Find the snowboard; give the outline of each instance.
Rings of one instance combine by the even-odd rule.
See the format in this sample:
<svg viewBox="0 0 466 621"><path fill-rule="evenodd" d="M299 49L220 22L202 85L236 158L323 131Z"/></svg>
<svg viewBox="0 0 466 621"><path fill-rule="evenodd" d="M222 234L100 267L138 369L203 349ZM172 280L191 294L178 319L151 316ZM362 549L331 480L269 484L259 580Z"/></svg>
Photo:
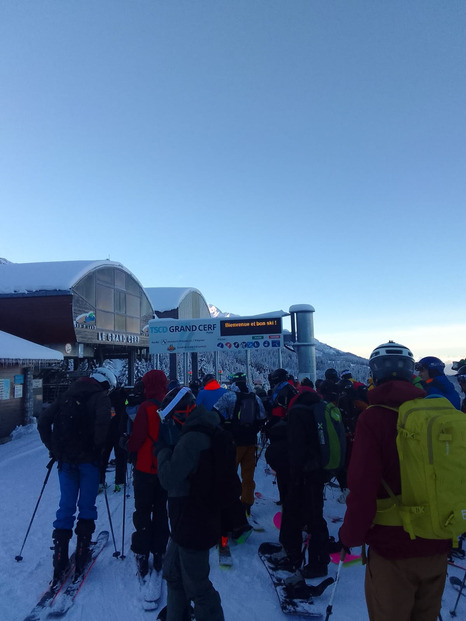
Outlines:
<svg viewBox="0 0 466 621"><path fill-rule="evenodd" d="M271 555L280 551L282 547L278 544L266 542L259 546L258 553L272 581L274 587L282 610L285 614L306 617L320 617L324 615L324 609L316 605L313 598L318 597L323 593L328 586L334 582L334 578L327 578L317 585L306 585L308 594L307 598L294 598L289 596L287 589L287 579L293 575L288 572L275 569L270 560Z"/></svg>

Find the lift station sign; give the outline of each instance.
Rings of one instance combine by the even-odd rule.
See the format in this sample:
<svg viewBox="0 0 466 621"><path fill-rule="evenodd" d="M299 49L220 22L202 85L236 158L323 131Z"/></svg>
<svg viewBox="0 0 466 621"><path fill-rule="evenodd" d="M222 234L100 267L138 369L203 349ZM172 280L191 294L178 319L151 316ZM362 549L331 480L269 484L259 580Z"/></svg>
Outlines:
<svg viewBox="0 0 466 621"><path fill-rule="evenodd" d="M149 350L151 354L170 353L205 352L219 350L226 350L279 348L283 345L282 322L282 317L239 317L224 319L217 318L180 320L172 319L155 319L149 321Z"/></svg>

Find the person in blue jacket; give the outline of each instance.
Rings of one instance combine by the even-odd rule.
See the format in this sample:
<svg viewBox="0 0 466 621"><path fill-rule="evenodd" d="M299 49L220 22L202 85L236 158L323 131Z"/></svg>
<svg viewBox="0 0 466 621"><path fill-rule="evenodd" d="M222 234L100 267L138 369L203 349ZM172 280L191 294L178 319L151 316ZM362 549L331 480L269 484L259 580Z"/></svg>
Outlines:
<svg viewBox="0 0 466 621"><path fill-rule="evenodd" d="M448 399L456 409L460 409L461 402L460 397L453 384L444 374L445 364L439 358L432 356L428 356L423 358L416 363L415 368L422 380L423 388L427 393L427 395L435 395L442 396Z"/></svg>
<svg viewBox="0 0 466 621"><path fill-rule="evenodd" d="M196 399L196 405L198 406L202 405L209 411L211 411L214 405L227 390L226 388L222 388L213 374L206 374L203 379L203 389L198 392Z"/></svg>

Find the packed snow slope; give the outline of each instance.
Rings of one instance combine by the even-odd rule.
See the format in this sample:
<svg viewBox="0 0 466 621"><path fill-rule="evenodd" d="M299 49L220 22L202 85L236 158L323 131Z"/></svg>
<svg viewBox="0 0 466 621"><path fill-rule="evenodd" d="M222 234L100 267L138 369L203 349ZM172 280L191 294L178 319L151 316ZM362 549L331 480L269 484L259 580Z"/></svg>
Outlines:
<svg viewBox="0 0 466 621"><path fill-rule="evenodd" d="M47 472L48 453L41 443L34 425L14 432L12 441L0 446L0 462L2 501L0 505L0 620L5 621L22 621L48 584L52 570L51 532L59 495L56 465L52 471L23 550L21 563L14 560L20 551ZM129 621L155 620L157 613L143 611L130 542L132 528L133 492L129 485L125 516L123 512L123 493L113 493L113 472L107 473L109 506L115 537L115 547L111 537L108 545L99 558L66 618L70 621ZM279 497L273 476L265 473L265 461L261 458L256 473L256 489L266 496L265 500L257 500L252 513L265 528L265 532L254 532L245 544L231 547L235 566L227 570L219 567L215 548L211 552L211 579L221 595L226 621L283 621L287 618L281 611L273 586L257 554L257 547L264 541L278 541L278 531L273 524L273 517L279 508L273 501ZM361 565L343 568L335 596L331 621L367 621L363 587L364 569ZM340 491L330 487L326 491L325 513L331 534L336 537L340 523L334 520L343 517L345 507L336 501ZM457 594L447 580L442 609L443 619L450 618L449 611L454 605ZM98 530L109 529L109 521L104 495L98 495ZM325 613L332 591L332 585L316 603L316 607ZM457 610L458 619L466 619L466 598L462 597ZM449 567L449 574L462 578L465 572ZM329 574L335 577L337 565L329 566ZM115 550L125 555L125 559L113 557ZM122 541L123 519L125 524L125 535ZM160 605L165 603L165 588Z"/></svg>

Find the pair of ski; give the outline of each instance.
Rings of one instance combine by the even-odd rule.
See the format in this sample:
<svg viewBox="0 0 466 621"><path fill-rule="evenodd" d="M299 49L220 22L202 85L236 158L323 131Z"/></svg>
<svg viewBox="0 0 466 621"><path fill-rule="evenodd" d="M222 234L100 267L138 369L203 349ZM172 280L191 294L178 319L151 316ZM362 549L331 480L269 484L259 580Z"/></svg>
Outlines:
<svg viewBox="0 0 466 621"><path fill-rule="evenodd" d="M97 559L108 541L109 535L109 531L102 531L98 535L95 543L92 544L90 557L80 576L74 577L74 571L75 565L74 561L75 555L71 556L68 571L61 582L51 584L41 597L30 613L26 616L24 621L41 621L44 619L57 618L65 616L69 609L73 606L75 599Z"/></svg>

